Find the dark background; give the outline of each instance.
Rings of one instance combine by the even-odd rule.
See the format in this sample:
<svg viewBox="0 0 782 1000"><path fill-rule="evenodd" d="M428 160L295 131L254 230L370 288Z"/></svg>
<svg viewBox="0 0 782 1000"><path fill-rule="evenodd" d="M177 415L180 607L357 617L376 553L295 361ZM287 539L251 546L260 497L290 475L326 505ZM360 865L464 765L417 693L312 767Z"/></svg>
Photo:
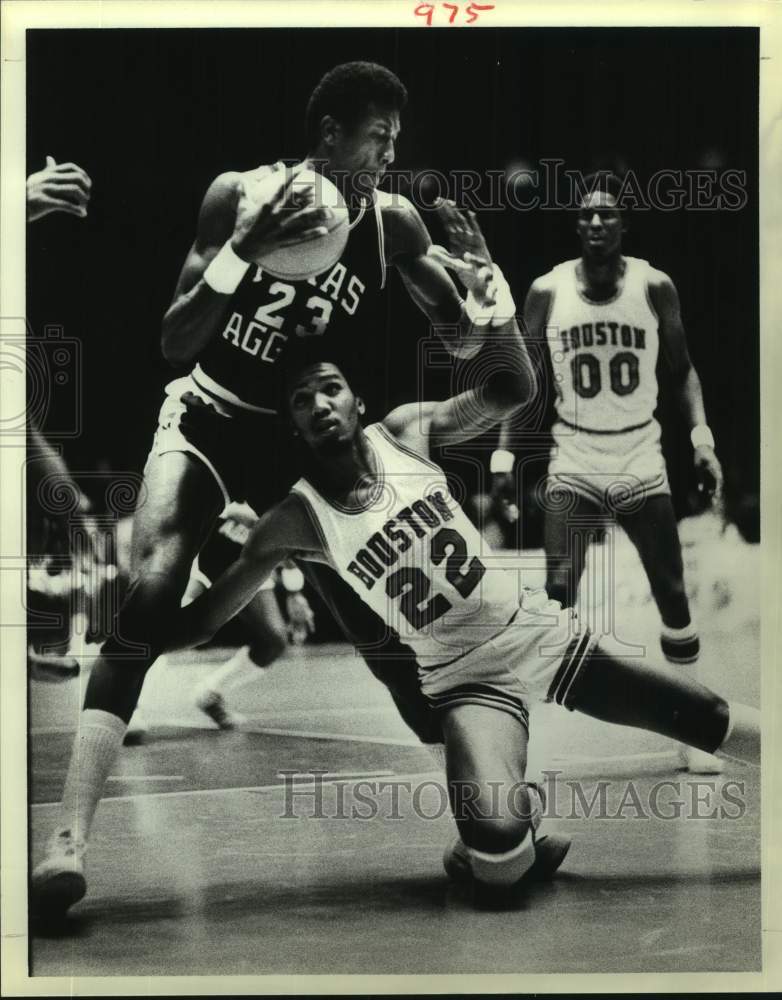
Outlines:
<svg viewBox="0 0 782 1000"><path fill-rule="evenodd" d="M199 201L216 173L304 155L303 116L308 96L323 72L343 60L372 59L393 68L410 91L395 168L483 171L559 157L569 169L631 168L642 181L659 168L746 170L749 199L742 211L634 212L624 250L671 274L679 290L691 352L703 383L707 410L726 472L728 501L733 509L759 489L757 142L758 33L753 29L410 29L122 30L28 30L28 173L43 167L46 154L84 166L94 182L88 219L52 215L28 228L28 315L35 337L51 323L82 343L81 397L82 432L62 443L76 473L95 469L140 470L148 451L164 384L173 374L159 350L159 325L194 233ZM520 305L533 278L578 252L572 213L541 211L481 213L480 221ZM427 321L410 303L397 277L392 275L386 314L369 336L376 345L373 397L378 417L389 405L416 398L417 339L427 334ZM677 509L684 512L691 489L691 448L664 388L660 411ZM51 404L44 425L52 436L67 423L72 400Z"/></svg>

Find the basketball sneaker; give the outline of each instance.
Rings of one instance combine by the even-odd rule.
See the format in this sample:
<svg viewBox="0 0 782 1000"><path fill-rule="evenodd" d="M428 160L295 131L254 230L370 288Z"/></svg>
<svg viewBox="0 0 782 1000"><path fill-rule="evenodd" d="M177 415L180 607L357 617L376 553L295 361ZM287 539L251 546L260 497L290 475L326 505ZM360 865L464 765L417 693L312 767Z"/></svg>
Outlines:
<svg viewBox="0 0 782 1000"><path fill-rule="evenodd" d="M33 870L31 881L32 901L37 915L44 917L54 917L64 915L68 908L83 898L86 892L86 882L84 874L85 843L74 838L70 830L61 830L52 837L46 857Z"/></svg>
<svg viewBox="0 0 782 1000"><path fill-rule="evenodd" d="M721 759L710 753L687 745L681 745L679 752L681 766L690 773L697 774L722 774L724 769L724 763Z"/></svg>
<svg viewBox="0 0 782 1000"><path fill-rule="evenodd" d="M204 688L199 691L196 698L196 706L204 713L222 730L235 730L241 721L240 717L231 712L227 707L223 695L215 690Z"/></svg>
<svg viewBox="0 0 782 1000"><path fill-rule="evenodd" d="M544 881L552 877L564 861L571 845L571 838L562 834L550 833L535 836L535 861L521 881ZM455 842L444 851L443 864L447 875L456 882L463 883L468 882L473 878L468 851L460 837Z"/></svg>
<svg viewBox="0 0 782 1000"><path fill-rule="evenodd" d="M516 886L532 881L542 881L551 878L564 861L572 842L570 836L542 831L538 820L538 826L534 831L535 861ZM443 862L444 868L448 876L457 882L463 883L472 880L472 872L468 849L459 837L444 853ZM537 792L540 799L541 809L545 811L546 801L545 792L542 786L529 783Z"/></svg>

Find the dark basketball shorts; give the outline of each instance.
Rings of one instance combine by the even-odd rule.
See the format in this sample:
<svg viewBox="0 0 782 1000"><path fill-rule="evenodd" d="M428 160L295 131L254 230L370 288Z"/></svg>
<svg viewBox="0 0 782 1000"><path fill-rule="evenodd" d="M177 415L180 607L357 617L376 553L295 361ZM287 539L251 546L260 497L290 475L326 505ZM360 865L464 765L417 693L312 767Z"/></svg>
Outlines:
<svg viewBox="0 0 782 1000"><path fill-rule="evenodd" d="M209 589L214 581L218 579L239 556L241 552L242 545L224 533L224 522L220 522L214 528L200 552L194 561L191 571L191 576L205 587ZM275 585L274 576L270 575L260 587L259 591L273 590Z"/></svg>
<svg viewBox="0 0 782 1000"><path fill-rule="evenodd" d="M195 382L190 375L168 383L150 454L155 455L177 452L192 454L202 462L211 473L220 489L226 502L246 500L260 513L282 498L290 484L290 476L285 467L284 456L290 452L290 442L285 439L276 415L241 410L212 397Z"/></svg>

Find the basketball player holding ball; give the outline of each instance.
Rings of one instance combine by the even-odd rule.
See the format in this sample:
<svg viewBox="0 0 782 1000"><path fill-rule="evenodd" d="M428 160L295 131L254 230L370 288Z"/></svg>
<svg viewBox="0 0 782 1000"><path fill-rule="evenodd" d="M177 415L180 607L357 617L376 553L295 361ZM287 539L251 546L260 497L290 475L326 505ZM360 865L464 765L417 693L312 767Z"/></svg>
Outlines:
<svg viewBox="0 0 782 1000"><path fill-rule="evenodd" d="M33 892L40 909L64 910L86 892L82 858L92 819L140 692L145 673L162 649L189 579L191 564L228 500L247 500L261 514L282 487L274 437L278 362L289 339L324 336L342 342L366 332L372 304L384 295L387 266L396 267L410 294L432 324L448 325L454 355L474 352L471 333L484 305L480 283L473 294L469 267L463 277L468 293L465 302L443 266L428 252L432 242L414 206L375 190L393 156L407 91L394 74L380 65L358 62L338 66L323 77L310 98L305 118L309 155L296 169L286 170L279 164L219 175L209 187L201 207L194 242L186 258L162 331L162 352L171 363L190 372L169 385L145 472L143 499L134 518L131 582L113 630L91 672L55 830L47 857L33 874ZM282 280L255 263L284 248L326 237L333 215L295 179L301 169L313 169L338 184L352 213L344 253L327 273L305 280ZM439 741L439 731L421 700L412 660L402 665L385 657L368 661L373 673L382 674L403 717L427 743ZM352 640L372 644L388 635L384 623L357 602L345 603L350 588L331 574L325 597ZM449 205L442 209L453 252L487 254L480 234ZM269 202L255 201L254 192L274 172L280 180ZM312 576L329 570L314 566Z"/></svg>
<svg viewBox="0 0 782 1000"><path fill-rule="evenodd" d="M588 193L581 203L577 225L582 257L562 263L534 281L525 302L524 319L530 338L546 339L551 357L557 399L548 487L570 496L570 504L548 504L545 511L546 591L565 606L574 606L595 514L610 513L630 537L644 566L662 621L660 644L668 662L695 675L700 646L684 586L681 550L660 438L661 428L654 416L658 392L656 369L659 347L666 357L693 446L693 460L700 487L710 497L720 494L722 473L706 418L699 377L689 356L676 287L669 276L643 260L621 254L625 227L618 201L622 183L615 175L600 173L585 177ZM513 493L511 473L513 457L507 446L510 427L503 425L499 453L492 458L495 497ZM721 761L695 748L683 747L683 762L692 772L719 773Z"/></svg>

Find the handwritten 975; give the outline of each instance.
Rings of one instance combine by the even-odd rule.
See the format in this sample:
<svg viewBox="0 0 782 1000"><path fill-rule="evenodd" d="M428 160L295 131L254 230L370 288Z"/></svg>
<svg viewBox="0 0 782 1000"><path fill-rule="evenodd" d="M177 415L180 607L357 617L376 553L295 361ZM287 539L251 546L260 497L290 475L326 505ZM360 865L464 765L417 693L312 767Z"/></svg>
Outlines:
<svg viewBox="0 0 782 1000"><path fill-rule="evenodd" d="M431 26L436 23L459 24L471 24L477 21L481 13L495 9L495 4L480 4L472 2L467 4L443 3L420 3L415 7L414 14L424 20L427 26Z"/></svg>

